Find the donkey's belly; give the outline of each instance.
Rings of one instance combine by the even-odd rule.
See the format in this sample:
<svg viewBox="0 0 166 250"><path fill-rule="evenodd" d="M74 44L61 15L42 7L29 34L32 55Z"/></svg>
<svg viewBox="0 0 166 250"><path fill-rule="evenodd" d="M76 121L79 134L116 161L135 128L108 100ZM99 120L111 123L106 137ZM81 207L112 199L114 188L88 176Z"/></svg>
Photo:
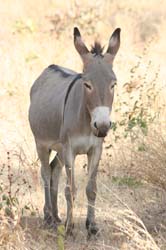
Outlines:
<svg viewBox="0 0 166 250"><path fill-rule="evenodd" d="M96 146L100 145L100 144L102 140L102 138L99 138L95 136L92 134L88 135L90 136L85 135L73 136L70 141L71 142L71 146L74 153L77 154L86 154L92 147L96 147Z"/></svg>

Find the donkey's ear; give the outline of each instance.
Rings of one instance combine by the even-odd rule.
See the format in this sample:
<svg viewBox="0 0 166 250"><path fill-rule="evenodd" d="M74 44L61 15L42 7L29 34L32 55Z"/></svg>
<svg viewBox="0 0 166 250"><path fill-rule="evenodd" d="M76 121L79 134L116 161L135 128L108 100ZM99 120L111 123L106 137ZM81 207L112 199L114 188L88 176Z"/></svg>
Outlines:
<svg viewBox="0 0 166 250"><path fill-rule="evenodd" d="M76 49L80 55L84 63L85 61L86 55L89 54L89 51L83 41L81 37L81 35L79 30L76 26L74 29L74 44Z"/></svg>
<svg viewBox="0 0 166 250"><path fill-rule="evenodd" d="M115 30L110 38L109 43L109 45L105 55L106 59L112 63L114 59L114 58L118 51L120 46L120 34L121 30L122 29L119 28L115 29Z"/></svg>

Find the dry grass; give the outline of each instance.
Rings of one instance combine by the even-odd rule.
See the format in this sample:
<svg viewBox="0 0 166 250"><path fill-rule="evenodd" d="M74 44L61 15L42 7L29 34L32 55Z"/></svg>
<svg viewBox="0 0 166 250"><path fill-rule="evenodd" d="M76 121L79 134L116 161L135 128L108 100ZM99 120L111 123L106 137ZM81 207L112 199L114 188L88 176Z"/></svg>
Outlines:
<svg viewBox="0 0 166 250"><path fill-rule="evenodd" d="M40 168L36 156L33 138L28 124L27 113L29 102L29 90L33 82L44 68L50 64L55 63L80 71L81 67L80 59L74 49L72 34L73 26L79 26L85 41L89 47L95 38L99 39L106 47L110 35L115 27L122 27L122 45L115 63L115 71L118 77L118 81L112 117L115 122L115 126L106 139L98 177L98 197L96 207L97 217L100 227L100 234L97 238L88 240L84 226L87 203L85 193L86 180L85 161L84 157L78 157L77 162L76 178L78 189L78 198L75 205L76 224L73 238L69 238L64 241L65 249L90 249L103 250L107 249L130 250L151 250L166 249L166 242L164 236L166 229L166 158L165 154L166 144L165 136L166 112L165 103L166 85L165 57L166 53L165 40L165 15L166 2L162 0L139 1L125 0L114 1L100 0L90 3L86 0L82 1L59 1L39 0L34 1L8 0L0 3L1 15L0 54L0 122L0 151L1 155L0 164L0 189L1 193L0 204L0 248L5 250L12 249L30 250L45 249L57 249L57 236L55 232L44 229L42 219L43 196L40 177ZM63 172L59 196L60 212L64 220L66 210L63 192L65 184L65 176Z"/></svg>
<svg viewBox="0 0 166 250"><path fill-rule="evenodd" d="M144 152L139 152L138 154L138 151L134 153L134 156L136 160L137 164L137 172L140 177L142 177L143 175L144 180L153 184L165 190L166 190L166 167L165 169L166 162L166 158L163 152L166 150L166 142L162 135L160 134L155 130L156 131L151 131L150 136L144 140ZM143 169L141 169L141 166L143 166Z"/></svg>

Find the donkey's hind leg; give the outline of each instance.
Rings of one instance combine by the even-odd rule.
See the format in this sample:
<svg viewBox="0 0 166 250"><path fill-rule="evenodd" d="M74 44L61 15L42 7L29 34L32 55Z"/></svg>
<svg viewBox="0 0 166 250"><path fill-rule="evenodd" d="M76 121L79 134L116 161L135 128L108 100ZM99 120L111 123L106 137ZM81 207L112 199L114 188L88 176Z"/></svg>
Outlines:
<svg viewBox="0 0 166 250"><path fill-rule="evenodd" d="M36 144L38 154L41 164L41 174L44 184L45 197L44 212L44 219L47 224L53 223L52 222L52 207L50 191L51 175L51 168L49 164L49 149L37 143Z"/></svg>
<svg viewBox="0 0 166 250"><path fill-rule="evenodd" d="M58 215L58 191L59 179L61 174L62 168L64 164L63 165L63 160L60 153L58 153L52 161L50 165L51 167L51 183L50 190L51 196L52 208L52 212L53 218L56 224L61 222L61 220Z"/></svg>

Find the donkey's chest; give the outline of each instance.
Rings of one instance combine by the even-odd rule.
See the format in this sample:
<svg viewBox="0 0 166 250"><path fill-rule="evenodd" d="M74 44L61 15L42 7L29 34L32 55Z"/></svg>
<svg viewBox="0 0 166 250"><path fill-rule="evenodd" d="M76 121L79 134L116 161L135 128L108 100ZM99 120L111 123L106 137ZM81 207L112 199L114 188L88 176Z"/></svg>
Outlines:
<svg viewBox="0 0 166 250"><path fill-rule="evenodd" d="M98 138L92 134L89 136L75 136L71 138L71 145L72 149L75 154L85 154L93 147L95 147L101 143L101 138Z"/></svg>

